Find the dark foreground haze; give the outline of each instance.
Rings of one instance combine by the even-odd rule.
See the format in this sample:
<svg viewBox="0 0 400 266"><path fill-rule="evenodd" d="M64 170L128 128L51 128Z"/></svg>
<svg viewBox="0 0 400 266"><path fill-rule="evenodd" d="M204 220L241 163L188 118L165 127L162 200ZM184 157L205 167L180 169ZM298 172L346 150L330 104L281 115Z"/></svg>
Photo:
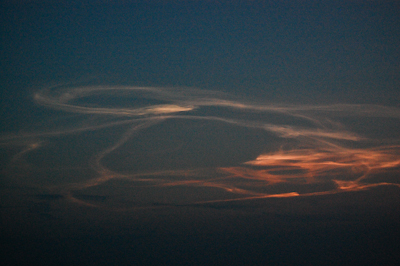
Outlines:
<svg viewBox="0 0 400 266"><path fill-rule="evenodd" d="M7 265L387 265L396 265L400 258L400 126L399 13L396 2L354 1L323 4L312 1L275 3L267 1L219 3L197 1L147 2L127 1L107 4L100 1L52 4L45 1L8 1L2 7L2 46L2 128L0 138L1 259Z"/></svg>

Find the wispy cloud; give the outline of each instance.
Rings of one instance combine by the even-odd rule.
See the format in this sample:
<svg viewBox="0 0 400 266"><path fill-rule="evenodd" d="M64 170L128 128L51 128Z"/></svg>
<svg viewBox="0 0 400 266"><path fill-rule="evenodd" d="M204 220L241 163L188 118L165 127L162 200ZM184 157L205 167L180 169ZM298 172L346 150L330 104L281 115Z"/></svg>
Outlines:
<svg viewBox="0 0 400 266"><path fill-rule="evenodd" d="M45 89L34 94L33 100L39 105L62 111L80 114L79 122L52 128L44 126L42 130L11 134L0 138L1 146L21 146L12 157L8 172L14 171L19 164L24 164L24 157L42 149L50 139L56 137L60 139L71 134L114 128L123 132L118 139L101 150L94 153L85 164L97 174L93 178L78 180L61 185L45 184L40 186L56 195L75 203L93 207L107 207L109 197L105 195L97 195L102 200L92 201L89 193L85 194L85 190L102 186L111 181L123 180L130 183L132 188L144 187L157 191L169 188L195 188L214 189L222 192L214 194L211 199L201 193L196 200L183 199L181 204L199 204L224 201L235 201L256 199L323 195L368 189L372 187L392 185L400 187L400 180L379 180L375 177L389 172L399 173L400 163L400 139L374 139L362 132L353 132L341 118L361 118L376 117L400 119L400 112L399 108L374 105L343 104L327 105L284 105L253 102L218 92L183 88L170 88L111 86L67 87ZM155 130L156 125L172 123L177 120L183 120L201 123L205 121L225 124L272 134L281 142L277 149L260 154L254 154L254 159L233 165L210 168L174 169L121 172L104 163L106 156L118 156L118 151L124 148L128 142L134 142L137 133ZM144 106L118 106L118 100L111 108L87 102L88 98L94 100L99 96L110 98L121 97L128 99L144 99L165 102ZM168 194L163 202L147 199L149 208L159 208L180 205L173 203L178 195ZM322 183L331 184L328 189L302 192L302 188ZM196 134L207 134L207 131L197 129ZM115 206L109 208L123 210L128 208ZM279 184L287 184L286 188L278 187ZM89 195L85 197L75 197L74 195ZM275 119L271 119L278 115L283 119ZM76 148L85 149L84 145ZM34 169L41 169L38 164ZM260 141L260 145L268 145Z"/></svg>

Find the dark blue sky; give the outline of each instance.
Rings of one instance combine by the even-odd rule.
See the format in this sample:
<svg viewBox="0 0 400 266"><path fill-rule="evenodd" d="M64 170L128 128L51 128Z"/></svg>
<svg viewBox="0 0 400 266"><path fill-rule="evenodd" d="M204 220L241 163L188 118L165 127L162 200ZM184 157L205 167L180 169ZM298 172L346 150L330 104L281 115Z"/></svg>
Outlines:
<svg viewBox="0 0 400 266"><path fill-rule="evenodd" d="M399 261L400 196L399 192L400 44L400 1L347 0L339 1L207 1L5 0L0 5L0 236L0 260L9 265L354 265L390 265Z"/></svg>
<svg viewBox="0 0 400 266"><path fill-rule="evenodd" d="M399 102L400 22L400 7L397 1L278 1L195 1L119 1L113 4L106 4L101 1L56 1L9 1L1 6L1 75L6 91L11 90L15 80L37 85L53 82L67 82L95 78L120 83L147 85L193 86L208 89L232 91L253 96L260 96L271 101L288 102L295 100L314 103L329 102L380 103L395 105Z"/></svg>

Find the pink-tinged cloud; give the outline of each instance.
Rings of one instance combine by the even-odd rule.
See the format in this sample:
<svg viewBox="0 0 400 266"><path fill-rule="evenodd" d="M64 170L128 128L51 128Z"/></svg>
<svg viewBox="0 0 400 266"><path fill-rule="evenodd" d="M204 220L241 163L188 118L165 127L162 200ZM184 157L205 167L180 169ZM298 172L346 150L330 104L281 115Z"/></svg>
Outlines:
<svg viewBox="0 0 400 266"><path fill-rule="evenodd" d="M62 171L58 169L40 169L40 165L34 167L25 160L29 154L56 147L57 141L71 135L78 137L84 132L90 131L94 132L110 128L121 132L116 139L101 150L94 153L86 163L86 167L95 173L95 177L59 185L49 184L42 184L40 188L62 194L73 203L94 207L106 207L107 204L93 203L74 197L74 193L106 187L111 182L118 181L131 182L131 189L143 188L163 192L183 188L205 191L196 196L196 200L183 200L182 204L195 204L260 199L324 195L369 189L378 186L399 186L400 152L400 139L395 137L374 139L365 132L356 132L344 122L342 118L360 118L378 117L394 119L400 119L400 110L394 107L367 105L336 104L332 105L284 105L256 102L236 98L224 93L184 88L171 88L112 86L67 87L45 89L34 94L33 100L39 105L65 112L65 116L61 115L60 119L65 119L70 112L78 117L73 123L52 127L43 126L41 130L18 132L0 138L0 147L18 147L10 162L9 173L17 172L21 183L31 181L21 178L35 171ZM270 143L258 143L269 152L255 154L251 160L213 167L200 168L195 165L191 168L120 172L105 163L107 157L118 157L119 150L126 148L128 143L135 143L137 134L144 132L151 132L160 124L174 125L177 120L191 121L188 125L210 123L227 124L230 131L235 127L248 129L274 136L274 148L270 148ZM120 97L132 99L132 106L107 106L88 104L84 101L98 96L106 98ZM164 197L165 203L156 206L165 206L177 200L178 196L172 193ZM143 98L158 103L145 106L135 106L135 100ZM206 128L198 127L192 131L198 134L207 134ZM84 143L76 149L84 149L91 143ZM213 113L201 111L211 107L219 107L212 109ZM381 180L384 175L391 176L390 180ZM136 151L134 147L130 153L134 159ZM110 209L124 209L113 205ZM279 119L270 119L279 114ZM179 151L182 147L170 148ZM159 140L169 136L158 136ZM321 184L317 190L313 188ZM196 137L191 140L196 143ZM186 148L190 151L190 145ZM208 147L211 153L212 147Z"/></svg>

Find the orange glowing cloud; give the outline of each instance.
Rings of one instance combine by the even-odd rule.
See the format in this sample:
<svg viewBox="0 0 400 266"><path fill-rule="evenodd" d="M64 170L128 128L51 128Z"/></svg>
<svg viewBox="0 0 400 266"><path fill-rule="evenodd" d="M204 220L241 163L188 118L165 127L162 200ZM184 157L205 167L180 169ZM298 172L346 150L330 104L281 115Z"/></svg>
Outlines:
<svg viewBox="0 0 400 266"><path fill-rule="evenodd" d="M329 179L337 184L338 192L341 190L354 191L378 185L390 185L386 182L380 183L366 183L365 180L372 177L377 173L381 174L388 170L400 167L400 161L399 146L393 146L365 149L356 149L346 148L334 145L325 148L281 150L273 153L259 155L255 160L243 163L248 166L221 168L234 176L250 180L260 180L265 182L269 185L280 183L295 183L299 181L306 184L325 182ZM400 184L392 183L398 187ZM309 193L305 195L311 195L314 193Z"/></svg>
<svg viewBox="0 0 400 266"><path fill-rule="evenodd" d="M44 185L40 188L62 193L73 203L94 207L105 207L99 203L90 203L74 197L74 193L105 186L108 182L122 180L132 183L132 188L147 188L156 191L177 188L212 189L220 192L215 194L213 199L207 199L207 193L201 195L199 200L185 202L185 204L199 204L211 202L247 200L265 198L278 198L332 194L350 191L356 191L382 185L390 185L400 187L400 179L382 180L375 177L394 171L398 178L400 163L400 139L373 139L362 132L355 132L348 128L341 118L346 117L366 118L377 117L396 119L400 118L400 109L393 107L370 105L354 105L346 104L324 105L285 105L269 104L239 99L222 93L184 88L131 87L127 86L90 86L70 88L61 87L45 89L34 94L34 101L39 105L80 115L68 125L40 131L29 131L1 136L0 147L19 146L18 150L12 157L8 172L16 171L18 164L22 165L25 157L45 147L48 140L56 141L68 135L79 136L82 132L103 130L109 128L119 129L120 135L106 147L94 153L86 166L97 175L92 178L59 185ZM118 150L124 148L127 143L134 143L136 133L146 130L151 131L154 126L178 120L182 120L226 124L276 136L277 141L282 141L280 149L274 150L264 143L260 142L269 152L254 155L255 160L212 168L198 168L149 171L134 171L121 173L104 163L106 157L118 156ZM85 104L85 100L98 96L148 99L155 104L140 106L106 107L99 104L93 105ZM214 106L212 116L198 112ZM315 184L327 184L330 185L313 191ZM274 114L283 119L278 122L270 122ZM168 199L172 202L177 195L171 194ZM227 109L235 112L219 112L220 109ZM167 202L156 206L168 206ZM304 187L310 188L301 192ZM208 132L195 132L200 134Z"/></svg>

